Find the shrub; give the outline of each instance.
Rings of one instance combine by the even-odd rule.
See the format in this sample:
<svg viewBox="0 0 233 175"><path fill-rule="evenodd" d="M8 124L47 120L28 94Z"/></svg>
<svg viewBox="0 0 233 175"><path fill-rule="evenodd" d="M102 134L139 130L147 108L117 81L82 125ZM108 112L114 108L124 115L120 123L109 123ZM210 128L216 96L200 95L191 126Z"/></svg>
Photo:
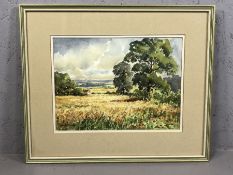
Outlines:
<svg viewBox="0 0 233 175"><path fill-rule="evenodd" d="M135 89L131 95L131 96L135 97L140 100L144 100L148 99L148 95L147 91L139 90L140 89Z"/></svg>
<svg viewBox="0 0 233 175"><path fill-rule="evenodd" d="M151 100L152 100L158 103L166 103L171 104L176 106L180 106L181 98L181 93L179 89L177 92L172 92L174 91L170 90L166 92L159 90L152 90L150 94Z"/></svg>
<svg viewBox="0 0 233 175"><path fill-rule="evenodd" d="M86 95L83 90L84 89L76 87L72 90L71 95L77 96L81 96Z"/></svg>
<svg viewBox="0 0 233 175"><path fill-rule="evenodd" d="M70 76L66 73L62 73L56 72L54 73L55 83L55 94L60 96L69 95L79 96L86 95L83 89L79 88L75 81L73 80L71 80Z"/></svg>

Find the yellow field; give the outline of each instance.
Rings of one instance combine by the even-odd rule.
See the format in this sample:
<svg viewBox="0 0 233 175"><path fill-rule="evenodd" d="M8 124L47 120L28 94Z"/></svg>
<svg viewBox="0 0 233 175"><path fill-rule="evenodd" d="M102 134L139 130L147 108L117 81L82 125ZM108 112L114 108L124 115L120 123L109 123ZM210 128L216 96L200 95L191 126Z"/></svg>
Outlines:
<svg viewBox="0 0 233 175"><path fill-rule="evenodd" d="M142 101L131 98L127 96L112 94L106 94L106 92L114 92L114 89L95 88L90 90L90 94L86 96L56 96L56 124L58 130L90 130L113 129L175 129L179 128L179 121L180 109L167 104L163 104L157 105L150 101Z"/></svg>

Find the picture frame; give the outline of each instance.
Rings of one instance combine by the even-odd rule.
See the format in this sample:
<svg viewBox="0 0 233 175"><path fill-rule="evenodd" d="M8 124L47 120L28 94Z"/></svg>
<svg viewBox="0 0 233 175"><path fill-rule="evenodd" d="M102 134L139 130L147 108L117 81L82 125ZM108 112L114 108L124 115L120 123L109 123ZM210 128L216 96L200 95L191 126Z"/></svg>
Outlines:
<svg viewBox="0 0 233 175"><path fill-rule="evenodd" d="M215 5L174 5L140 6L66 5L36 5L22 4L19 8L23 88L25 132L25 151L26 163L79 163L102 162L181 162L208 161L210 157L211 99L214 51ZM178 91L173 91L168 79L175 75L181 78L178 82L180 95L176 99ZM125 70L129 67L130 83L118 84L126 80L118 75L122 70L122 63ZM147 66L145 59L154 59L151 70L142 70L142 65ZM99 118L97 113L91 117L93 111L98 109L101 114L107 113L111 117L103 118ZM116 105L121 105L117 123L110 115L117 114ZM132 118L123 116L129 109L128 115L132 117L140 113L141 117L132 122ZM154 112L149 114L149 118L145 118L145 109L150 108ZM88 117L83 111L87 100L88 98ZM147 76L138 80L138 74ZM166 99L164 87L168 87L170 95L166 90ZM63 90L61 83L66 80ZM155 56L150 56L154 53L160 53ZM110 100L102 101L105 97ZM68 85L73 87L69 91ZM119 61L123 59L121 66ZM136 64L140 67L136 70ZM81 114L85 115L80 119ZM146 93L141 95L141 91ZM142 84L145 79L146 83Z"/></svg>

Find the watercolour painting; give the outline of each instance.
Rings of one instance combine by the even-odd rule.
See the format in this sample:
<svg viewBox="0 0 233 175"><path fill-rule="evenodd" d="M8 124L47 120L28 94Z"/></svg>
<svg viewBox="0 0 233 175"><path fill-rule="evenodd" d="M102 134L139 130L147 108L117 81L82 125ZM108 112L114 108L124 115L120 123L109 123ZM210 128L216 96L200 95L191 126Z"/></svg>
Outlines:
<svg viewBox="0 0 233 175"><path fill-rule="evenodd" d="M117 130L148 130L171 131L180 131L182 128L182 107L183 87L182 82L183 76L184 44L184 35L175 35L161 36L156 36L51 36L51 47L53 67L54 113L54 127L56 131Z"/></svg>

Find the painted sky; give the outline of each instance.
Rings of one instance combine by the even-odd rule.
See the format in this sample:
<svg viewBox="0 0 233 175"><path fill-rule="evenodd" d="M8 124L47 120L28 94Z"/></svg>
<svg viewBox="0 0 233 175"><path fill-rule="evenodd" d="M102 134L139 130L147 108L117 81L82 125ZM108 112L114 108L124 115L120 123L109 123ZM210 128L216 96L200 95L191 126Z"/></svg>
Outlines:
<svg viewBox="0 0 233 175"><path fill-rule="evenodd" d="M140 40L143 38L121 38L117 37L111 38L68 38L54 37L53 42L54 70L59 72L68 73L73 80L108 80L113 79L114 75L112 71L114 65L122 61L124 57L129 50L129 43L136 40ZM168 38L170 41L173 48L173 52L172 54L179 66L178 74L181 75L181 70L182 46L183 43L182 38Z"/></svg>

